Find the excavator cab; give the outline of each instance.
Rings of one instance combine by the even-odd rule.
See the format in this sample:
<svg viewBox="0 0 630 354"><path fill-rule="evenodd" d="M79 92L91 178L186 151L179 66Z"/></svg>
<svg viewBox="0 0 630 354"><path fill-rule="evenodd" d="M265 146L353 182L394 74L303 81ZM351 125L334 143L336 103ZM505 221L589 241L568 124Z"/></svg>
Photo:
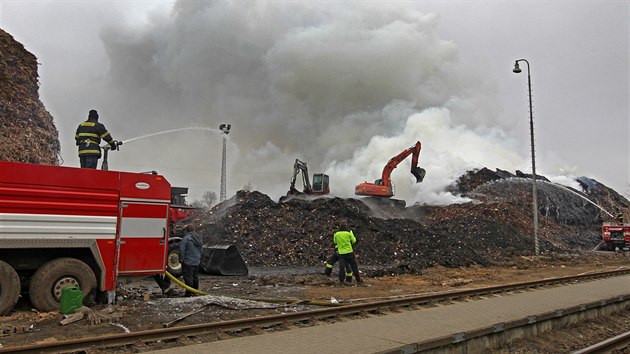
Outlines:
<svg viewBox="0 0 630 354"><path fill-rule="evenodd" d="M291 179L290 188L287 195L298 195L302 194L311 195L324 195L330 193L329 184L329 176L322 173L315 173L313 176L313 183L311 184L308 173L307 163L296 158L294 165L294 170ZM297 175L301 173L302 174L303 188L303 192L298 191L295 186Z"/></svg>
<svg viewBox="0 0 630 354"><path fill-rule="evenodd" d="M320 194L327 194L330 192L329 185L329 176L325 174L321 173L317 173L313 175L312 192Z"/></svg>

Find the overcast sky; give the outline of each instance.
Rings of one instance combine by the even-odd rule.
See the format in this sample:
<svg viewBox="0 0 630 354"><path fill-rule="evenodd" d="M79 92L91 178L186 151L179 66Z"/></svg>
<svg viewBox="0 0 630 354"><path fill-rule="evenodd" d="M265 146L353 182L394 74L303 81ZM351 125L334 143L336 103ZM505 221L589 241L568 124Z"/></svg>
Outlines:
<svg viewBox="0 0 630 354"><path fill-rule="evenodd" d="M371 2L327 1L179 1L73 1L0 1L0 26L39 58L40 94L60 133L64 166L79 166L73 139L77 124L86 118L89 109L98 109L102 121L115 138L129 143L110 155L110 168L129 171L157 170L178 186L190 186L193 200L209 189L219 194L222 138L217 129L220 123L233 124L228 139L228 197L247 185L276 199L287 192L295 158L308 162L310 173L323 172L330 174L332 194L352 198L356 183L378 179L386 160L420 140L423 145L419 164L428 171L424 183L414 184L407 159L393 173L398 197L413 202L441 204L461 200L443 190L466 170L484 167L531 173L527 65L522 62L523 73L513 74L514 60L524 58L530 62L535 127L537 172L569 185L576 176L592 177L628 196L628 156L629 9L627 1L509 1Z"/></svg>

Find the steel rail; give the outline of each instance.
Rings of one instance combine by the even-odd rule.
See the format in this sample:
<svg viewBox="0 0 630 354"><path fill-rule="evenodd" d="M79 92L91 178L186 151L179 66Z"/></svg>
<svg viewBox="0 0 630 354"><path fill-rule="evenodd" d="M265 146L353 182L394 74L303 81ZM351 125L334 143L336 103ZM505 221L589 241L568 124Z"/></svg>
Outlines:
<svg viewBox="0 0 630 354"><path fill-rule="evenodd" d="M577 351L573 352L573 354L599 354L610 353L615 350L626 348L630 345L630 332L626 332L617 336L609 338L605 340L590 346Z"/></svg>
<svg viewBox="0 0 630 354"><path fill-rule="evenodd" d="M478 288L465 289L459 291L417 295L406 297L382 300L368 303L353 304L314 310L216 322L146 330L130 333L115 334L96 337L79 338L56 342L33 344L22 346L0 348L0 353L61 353L78 351L93 347L100 348L117 347L139 343L147 343L178 338L245 330L256 328L267 328L273 326L335 318L342 316L380 312L386 312L393 308L414 306L471 297L533 288L630 274L630 269L621 269L617 270L568 276Z"/></svg>

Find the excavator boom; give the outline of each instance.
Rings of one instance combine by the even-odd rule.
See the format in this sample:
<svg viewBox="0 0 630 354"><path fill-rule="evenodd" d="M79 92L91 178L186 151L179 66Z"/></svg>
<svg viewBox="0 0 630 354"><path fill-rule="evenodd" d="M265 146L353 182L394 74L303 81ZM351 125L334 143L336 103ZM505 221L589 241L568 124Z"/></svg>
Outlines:
<svg viewBox="0 0 630 354"><path fill-rule="evenodd" d="M293 174L291 180L290 189L289 193L300 193L295 188L295 184L297 175L301 172L302 174L304 193L308 193L311 191L312 187L311 187L308 175L308 168L306 163L296 158L294 165L294 169Z"/></svg>
<svg viewBox="0 0 630 354"><path fill-rule="evenodd" d="M418 166L418 159L421 148L421 144L418 140L413 146L404 150L400 153L389 160L383 169L381 179L376 180L374 183L364 182L355 187L355 195L362 195L384 197L388 198L394 196L393 186L391 180L391 173L398 165L401 162L410 155L412 155L411 172L416 178L416 183L422 182L426 173L426 171Z"/></svg>

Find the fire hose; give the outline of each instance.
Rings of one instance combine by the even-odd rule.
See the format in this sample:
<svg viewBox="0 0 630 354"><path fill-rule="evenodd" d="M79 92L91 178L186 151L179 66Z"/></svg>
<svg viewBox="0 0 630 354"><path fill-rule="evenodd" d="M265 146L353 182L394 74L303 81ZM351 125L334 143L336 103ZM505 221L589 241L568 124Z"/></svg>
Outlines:
<svg viewBox="0 0 630 354"><path fill-rule="evenodd" d="M298 304L298 303L307 305L328 306L339 306L339 304L325 301L302 300L300 299L267 299L245 298L239 298L244 300L265 302L272 303L279 303ZM191 287L187 285L183 282L171 274L167 271L165 271L165 274L179 285L185 289L189 291L198 295L210 295L210 294Z"/></svg>
<svg viewBox="0 0 630 354"><path fill-rule="evenodd" d="M189 291L198 295L209 295L209 294L204 292L197 289L195 289L185 284L185 283L178 279L167 271L165 271L165 274L179 285L185 289Z"/></svg>

